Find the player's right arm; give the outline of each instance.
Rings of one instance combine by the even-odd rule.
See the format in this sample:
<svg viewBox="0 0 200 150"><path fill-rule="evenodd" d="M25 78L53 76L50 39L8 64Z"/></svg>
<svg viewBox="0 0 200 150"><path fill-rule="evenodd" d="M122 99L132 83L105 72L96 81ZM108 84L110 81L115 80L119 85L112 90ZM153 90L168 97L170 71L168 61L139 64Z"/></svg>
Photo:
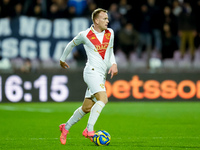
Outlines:
<svg viewBox="0 0 200 150"><path fill-rule="evenodd" d="M65 69L70 68L68 64L67 63L60 60L60 66Z"/></svg>
<svg viewBox="0 0 200 150"><path fill-rule="evenodd" d="M69 66L65 61L70 52L72 51L74 47L82 43L83 43L83 39L81 35L81 31L73 40L68 43L64 50L62 55L60 59L60 66L65 69L68 68L69 68Z"/></svg>
<svg viewBox="0 0 200 150"><path fill-rule="evenodd" d="M72 50L76 45L74 43L72 39L71 43L70 41L65 48L63 53L60 59L60 66L65 69L69 68L69 66L65 61L67 57Z"/></svg>

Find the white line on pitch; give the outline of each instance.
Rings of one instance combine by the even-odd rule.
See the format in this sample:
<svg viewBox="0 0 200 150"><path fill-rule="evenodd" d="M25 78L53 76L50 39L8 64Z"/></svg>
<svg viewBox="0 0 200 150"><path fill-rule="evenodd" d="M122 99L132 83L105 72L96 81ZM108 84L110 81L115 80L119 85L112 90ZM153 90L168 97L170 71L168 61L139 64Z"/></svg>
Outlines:
<svg viewBox="0 0 200 150"><path fill-rule="evenodd" d="M15 111L20 111L35 112L40 112L49 113L54 112L50 109L42 108L30 108L32 107L21 108L13 106L0 106L1 111L2 110Z"/></svg>

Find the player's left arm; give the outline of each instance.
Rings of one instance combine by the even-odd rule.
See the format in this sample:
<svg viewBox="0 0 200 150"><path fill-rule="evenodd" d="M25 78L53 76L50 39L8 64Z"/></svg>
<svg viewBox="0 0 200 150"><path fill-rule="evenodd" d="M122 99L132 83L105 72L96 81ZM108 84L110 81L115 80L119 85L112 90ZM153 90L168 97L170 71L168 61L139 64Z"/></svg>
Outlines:
<svg viewBox="0 0 200 150"><path fill-rule="evenodd" d="M111 74L111 79L114 78L112 77L118 74L118 70L116 60L115 59L113 47L114 43L114 33L112 30L111 40L111 44L112 48L111 46L111 52L110 63L112 64L108 72L108 74Z"/></svg>
<svg viewBox="0 0 200 150"><path fill-rule="evenodd" d="M114 76L118 74L118 71L117 64L113 64L110 68L108 72L108 74L111 74L111 80L113 77Z"/></svg>
<svg viewBox="0 0 200 150"><path fill-rule="evenodd" d="M60 66L65 69L68 68L69 68L69 66L65 61L70 52L72 51L74 47L78 45L83 43L84 42L82 37L82 33L84 32L80 32L77 36L73 38L73 40L69 42L65 48L63 53L60 59Z"/></svg>

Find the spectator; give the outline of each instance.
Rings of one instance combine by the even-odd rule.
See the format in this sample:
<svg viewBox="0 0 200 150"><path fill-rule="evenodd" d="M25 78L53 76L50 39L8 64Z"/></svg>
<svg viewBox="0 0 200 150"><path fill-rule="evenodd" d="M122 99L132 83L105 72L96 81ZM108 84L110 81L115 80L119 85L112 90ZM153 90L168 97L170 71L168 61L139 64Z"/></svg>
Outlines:
<svg viewBox="0 0 200 150"><path fill-rule="evenodd" d="M0 6L0 18L8 17L12 17L16 14L14 14L15 10L14 12L14 6L12 1L10 0L2 0L2 2Z"/></svg>
<svg viewBox="0 0 200 150"><path fill-rule="evenodd" d="M85 12L87 7L87 1L85 0L68 0L68 4L67 2L68 7L73 7L75 10L75 15L80 17L81 15L82 17Z"/></svg>
<svg viewBox="0 0 200 150"><path fill-rule="evenodd" d="M118 11L118 5L116 3L112 3L110 6L108 13L109 19L109 26L115 31L113 32L118 32L121 28L121 24L120 22L121 16L119 12Z"/></svg>
<svg viewBox="0 0 200 150"><path fill-rule="evenodd" d="M119 10L119 12L121 16L121 24L124 25L129 21L130 21L128 13L130 10L131 12L132 6L128 4L127 0L120 0L118 8Z"/></svg>
<svg viewBox="0 0 200 150"><path fill-rule="evenodd" d="M42 12L41 8L42 10L41 5L37 4L34 8L33 12L35 17L40 17L38 18L42 17Z"/></svg>
<svg viewBox="0 0 200 150"><path fill-rule="evenodd" d="M132 51L136 50L135 49L138 45L139 39L139 35L131 23L127 23L124 28L122 28L119 32L117 38L118 36L118 40L119 44L118 42L119 47L125 54L127 58L128 59L129 59L129 55Z"/></svg>
<svg viewBox="0 0 200 150"><path fill-rule="evenodd" d="M163 25L162 44L163 42L162 47L162 59L171 58L173 58L174 51L178 49L178 45L176 39L173 35L171 31L170 26L170 25L166 23Z"/></svg>
<svg viewBox="0 0 200 150"><path fill-rule="evenodd" d="M183 10L178 19L179 19L178 25L180 40L180 46L181 56L183 57L185 53L186 49L186 44L188 43L191 56L192 60L194 58L194 54L195 48L194 43L194 39L196 35L196 30L195 17L192 11L192 7L191 7L190 3L186 2L185 1L183 6L184 6Z"/></svg>
<svg viewBox="0 0 200 150"><path fill-rule="evenodd" d="M15 6L15 14L16 16L20 16L22 14L22 10L23 6L22 3L17 3Z"/></svg>
<svg viewBox="0 0 200 150"><path fill-rule="evenodd" d="M84 11L84 16L88 17L91 21L91 14L96 8L97 10L97 4L94 2L92 1L87 3L87 8L85 12ZM91 23L92 25L92 20Z"/></svg>
<svg viewBox="0 0 200 150"><path fill-rule="evenodd" d="M172 4L172 10L173 16L174 14L177 18L179 16L182 11L182 9L178 0L174 0Z"/></svg>
<svg viewBox="0 0 200 150"><path fill-rule="evenodd" d="M154 3L157 1L153 0L147 0L147 3L150 15L151 15L150 25L151 25L152 34L154 42L154 50L157 50L155 51L160 52L161 50L162 42L161 38L161 34L162 22L157 20L161 20L162 16L161 15L161 10L159 6Z"/></svg>
<svg viewBox="0 0 200 150"><path fill-rule="evenodd" d="M196 5L195 9L196 21L197 32L197 36L195 38L195 46L196 48L200 48L200 19L198 18L200 15L200 0L197 0L195 7Z"/></svg>
<svg viewBox="0 0 200 150"><path fill-rule="evenodd" d="M30 73L32 71L32 67L31 60L30 59L26 59L23 66L21 66L20 71L23 73Z"/></svg>
<svg viewBox="0 0 200 150"><path fill-rule="evenodd" d="M167 25L165 24L169 25L170 31L172 35L176 40L179 46L178 28L178 22L177 17L173 14L171 9L170 6L165 6L163 10L163 16L161 17L162 19L161 18L162 22L161 20L162 24L162 28L164 28L164 25Z"/></svg>
<svg viewBox="0 0 200 150"><path fill-rule="evenodd" d="M52 0L52 4L51 4L49 9L50 9L49 17L47 17L53 19L60 18L71 18L75 17L75 8L73 7L69 7L67 4L67 0Z"/></svg>
<svg viewBox="0 0 200 150"><path fill-rule="evenodd" d="M42 8L41 4L42 6L42 2L41 0L37 0L31 1L32 0L29 0L25 1L23 10L23 14L29 16L42 17L42 12L43 12Z"/></svg>
<svg viewBox="0 0 200 150"><path fill-rule="evenodd" d="M150 22L151 18L150 13L148 9L147 4L146 6L145 4L141 6L141 10L138 18L139 25L138 29L139 33L139 38L140 40L137 52L138 53L138 57L140 58L143 50L145 48L146 53L147 51L147 59L149 59L151 51L152 45L151 29Z"/></svg>

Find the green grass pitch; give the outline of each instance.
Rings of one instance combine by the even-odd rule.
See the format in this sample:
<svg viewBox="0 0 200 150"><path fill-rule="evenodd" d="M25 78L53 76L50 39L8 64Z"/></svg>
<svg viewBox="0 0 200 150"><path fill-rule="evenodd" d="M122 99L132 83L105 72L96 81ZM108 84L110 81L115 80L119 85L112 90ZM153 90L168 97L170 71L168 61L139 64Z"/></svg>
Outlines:
<svg viewBox="0 0 200 150"><path fill-rule="evenodd" d="M60 133L59 128L59 124L66 122L73 113L75 109L83 103L77 102L67 102L63 103L0 103L0 149L3 150L77 150L101 150L107 149L110 150L167 150L192 149L200 149L200 102L110 102L104 108L95 126L95 130L103 129L107 131L111 134L111 142L109 146L95 146L89 139L85 139L82 135L82 131L86 126L89 115L88 114L79 122L72 127L68 136L66 145L61 145L59 139Z"/></svg>

